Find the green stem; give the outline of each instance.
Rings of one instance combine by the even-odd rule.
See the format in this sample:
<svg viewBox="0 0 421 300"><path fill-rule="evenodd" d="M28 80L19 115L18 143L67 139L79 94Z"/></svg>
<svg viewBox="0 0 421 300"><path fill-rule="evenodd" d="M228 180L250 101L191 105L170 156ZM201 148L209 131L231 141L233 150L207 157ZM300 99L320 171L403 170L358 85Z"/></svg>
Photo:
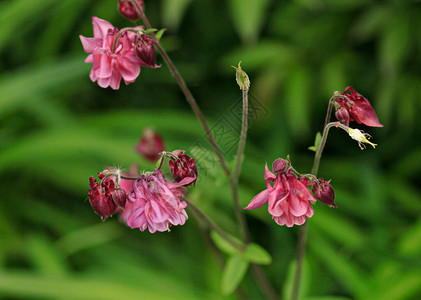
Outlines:
<svg viewBox="0 0 421 300"><path fill-rule="evenodd" d="M302 266L305 253L307 236L308 226L306 221L301 227L298 240L296 269L293 283L293 287L291 296L291 300L297 300L299 295L301 279ZM329 101L329 105L326 116L325 120L325 124L321 141L319 146L315 154L311 175L317 176L320 164L321 157L325 146L330 128L334 126L347 130L347 126L343 125L338 122L333 122L329 123L332 109L333 102L336 97L337 96L333 96Z"/></svg>
<svg viewBox="0 0 421 300"><path fill-rule="evenodd" d="M230 183L232 187L233 201L237 219L239 223L240 227L242 240L246 243L250 242L249 241L247 224L245 219L245 215L243 214L239 198L238 182L242 164L245 146L247 137L248 119L248 90L243 90L242 97L243 101L242 121L242 125L236 158L235 165L232 173L230 179Z"/></svg>

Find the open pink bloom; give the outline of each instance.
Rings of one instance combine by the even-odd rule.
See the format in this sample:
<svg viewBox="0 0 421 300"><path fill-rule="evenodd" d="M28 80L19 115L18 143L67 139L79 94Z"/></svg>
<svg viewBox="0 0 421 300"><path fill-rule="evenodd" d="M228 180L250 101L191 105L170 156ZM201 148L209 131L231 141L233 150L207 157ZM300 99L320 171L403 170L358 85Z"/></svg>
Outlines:
<svg viewBox="0 0 421 300"><path fill-rule="evenodd" d="M121 78L125 81L126 85L135 81L140 72L140 66L141 62L137 56L134 49L133 44L136 38L136 33L127 31L122 33L114 47L114 42L119 30L107 21L96 17L92 17L94 37L89 38L79 35L85 52L89 54L84 62L93 64L90 73L90 77L93 82L97 82L100 87L105 88L109 86L113 89L119 89ZM134 31L143 27L134 27Z"/></svg>
<svg viewBox="0 0 421 300"><path fill-rule="evenodd" d="M170 183L165 180L161 171L156 171L151 175L143 175L133 183L133 189L130 193L122 217L131 228L138 228L142 231L148 229L151 233L168 231L170 226L183 225L188 218L186 211L187 203L179 199L187 193L183 186L190 184L193 178L187 177L178 183Z"/></svg>
<svg viewBox="0 0 421 300"><path fill-rule="evenodd" d="M345 121L355 121L359 124L363 123L368 126L377 127L382 127L384 126L380 123L374 110L367 99L357 92L351 87L349 85L344 91L341 95L342 97L337 98L336 101L342 108L346 109L349 114L349 119L347 116ZM349 90L350 94L348 92Z"/></svg>
<svg viewBox="0 0 421 300"><path fill-rule="evenodd" d="M309 191L306 185L301 182L291 174L279 173L276 175L269 171L267 164L265 167L265 178L267 189L256 195L245 209L255 209L259 208L268 202L268 210L277 224L291 227L294 225L301 225L305 223L306 219L312 217L314 212L313 208L310 202L316 202L315 198ZM274 182L273 187L271 184L272 180Z"/></svg>

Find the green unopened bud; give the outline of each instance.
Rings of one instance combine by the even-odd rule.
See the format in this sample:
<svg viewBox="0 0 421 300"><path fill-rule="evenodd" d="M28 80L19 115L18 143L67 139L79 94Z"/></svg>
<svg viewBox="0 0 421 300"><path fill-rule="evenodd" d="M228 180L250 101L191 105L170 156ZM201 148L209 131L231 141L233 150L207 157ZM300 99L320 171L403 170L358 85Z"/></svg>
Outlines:
<svg viewBox="0 0 421 300"><path fill-rule="evenodd" d="M241 64L241 60L238 65L238 67L232 66L235 70L236 68L236 80L241 90L248 91L250 87L250 81L248 76L241 67L240 64Z"/></svg>

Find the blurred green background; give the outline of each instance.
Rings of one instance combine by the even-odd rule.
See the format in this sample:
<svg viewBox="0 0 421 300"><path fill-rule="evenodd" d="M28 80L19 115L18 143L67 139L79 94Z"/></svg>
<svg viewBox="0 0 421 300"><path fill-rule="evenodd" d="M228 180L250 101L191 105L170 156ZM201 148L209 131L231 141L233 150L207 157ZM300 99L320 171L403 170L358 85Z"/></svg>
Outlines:
<svg viewBox="0 0 421 300"><path fill-rule="evenodd" d="M311 169L313 154L307 148L312 145L317 131L321 131L328 100L333 92L351 85L370 100L385 128L357 127L370 133L379 148L363 150L341 130L331 130L318 175L332 180L339 209L331 209L320 203L315 204L315 216L309 220L308 253L304 268L302 299L421 299L421 202L419 180L421 165L420 123L421 55L421 1L315 0L278 1L264 0L197 1L185 0L145 1L147 14L154 27L168 29L161 41L190 86L209 122L217 130L222 120L233 126L230 133L234 139L240 124L231 110L241 99L232 67L240 60L251 78L253 98L263 109L263 113L252 118L241 179L241 201L244 206L265 187L263 177L264 163L289 154L296 169L304 173ZM106 19L120 28L132 25L117 14L117 0L90 1L80 0L0 0L0 178L2 182L0 208L0 299L236 299L234 295L225 298L220 291L221 271L192 215L184 227L174 227L172 232L151 234L129 229L114 217L103 224L87 202L88 178L105 167L115 165L128 169L134 162L147 171L153 167L133 151L144 127L152 127L162 135L169 150L184 149L197 150L195 145L206 144L203 132L165 65L155 70L144 68L136 82L117 91L101 88L88 79L89 68L78 35L92 36L91 15ZM272 254L274 263L263 268L282 299L287 295L299 228L280 227L274 223L265 208L247 213L253 241L260 244ZM210 167L190 193L192 200L226 230L237 236L230 191L226 180L218 167ZM250 271L241 286L251 299L264 299ZM223 147L227 160L232 163L235 150Z"/></svg>

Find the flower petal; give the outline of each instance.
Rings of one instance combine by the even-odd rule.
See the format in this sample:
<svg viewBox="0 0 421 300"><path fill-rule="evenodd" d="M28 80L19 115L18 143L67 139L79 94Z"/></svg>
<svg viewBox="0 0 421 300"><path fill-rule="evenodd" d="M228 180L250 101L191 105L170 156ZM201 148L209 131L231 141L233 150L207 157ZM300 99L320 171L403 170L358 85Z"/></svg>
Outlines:
<svg viewBox="0 0 421 300"><path fill-rule="evenodd" d="M98 38L88 38L81 35L79 35L81 42L85 52L88 53L92 53L96 48L100 47L102 43L102 39Z"/></svg>
<svg viewBox="0 0 421 300"><path fill-rule="evenodd" d="M270 193L270 190L264 190L255 196L248 205L248 206L243 209L255 209L259 208L265 204L268 200L268 197Z"/></svg>

